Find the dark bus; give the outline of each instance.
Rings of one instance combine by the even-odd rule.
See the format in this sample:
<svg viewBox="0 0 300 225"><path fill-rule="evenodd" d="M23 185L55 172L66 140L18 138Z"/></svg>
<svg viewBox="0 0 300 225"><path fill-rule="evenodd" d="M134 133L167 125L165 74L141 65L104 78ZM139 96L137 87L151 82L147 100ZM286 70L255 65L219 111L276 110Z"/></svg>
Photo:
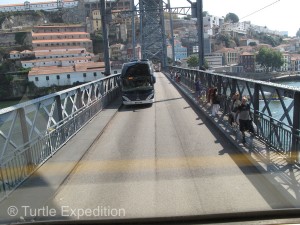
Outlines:
<svg viewBox="0 0 300 225"><path fill-rule="evenodd" d="M151 62L147 60L143 60L139 61L136 60L123 64L122 70L120 78L120 83L122 94L122 100L124 105L147 104L152 104L154 101L154 85L156 81L153 70Z"/></svg>

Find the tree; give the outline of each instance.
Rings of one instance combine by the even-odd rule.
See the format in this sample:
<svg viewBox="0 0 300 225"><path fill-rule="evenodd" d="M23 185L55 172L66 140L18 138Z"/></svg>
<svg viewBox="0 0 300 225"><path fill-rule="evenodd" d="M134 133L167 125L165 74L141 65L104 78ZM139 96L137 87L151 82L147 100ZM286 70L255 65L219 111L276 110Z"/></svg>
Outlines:
<svg viewBox="0 0 300 225"><path fill-rule="evenodd" d="M191 56L187 59L188 67L195 67L199 66L199 58L197 56L193 55Z"/></svg>
<svg viewBox="0 0 300 225"><path fill-rule="evenodd" d="M256 62L265 68L268 72L270 68L272 69L281 67L283 64L284 63L282 53L278 51L264 47L259 50L259 52L256 57Z"/></svg>
<svg viewBox="0 0 300 225"><path fill-rule="evenodd" d="M15 42L20 45L24 45L25 44L24 42L26 38L27 34L26 32L19 32L15 34Z"/></svg>
<svg viewBox="0 0 300 225"><path fill-rule="evenodd" d="M228 48L230 47L231 40L231 37L227 34L220 34L217 36L217 40L220 42L224 42L224 43L227 49Z"/></svg>
<svg viewBox="0 0 300 225"><path fill-rule="evenodd" d="M257 46L257 43L255 42L251 42L250 41L249 46Z"/></svg>
<svg viewBox="0 0 300 225"><path fill-rule="evenodd" d="M228 13L226 16L224 21L227 22L235 23L239 22L239 18L236 14L232 13Z"/></svg>
<svg viewBox="0 0 300 225"><path fill-rule="evenodd" d="M0 75L0 99L3 99L7 97L11 96L12 92L12 83L13 77L9 75Z"/></svg>

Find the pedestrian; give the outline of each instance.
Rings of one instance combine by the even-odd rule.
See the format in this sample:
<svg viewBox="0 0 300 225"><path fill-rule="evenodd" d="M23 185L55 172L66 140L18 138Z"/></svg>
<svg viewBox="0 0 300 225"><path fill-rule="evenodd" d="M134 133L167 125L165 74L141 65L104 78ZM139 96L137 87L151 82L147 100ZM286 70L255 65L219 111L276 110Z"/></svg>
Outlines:
<svg viewBox="0 0 300 225"><path fill-rule="evenodd" d="M236 121L235 119L237 110L239 109L237 108L241 105L240 96L240 95L237 91L232 97L232 101L230 109L231 113L230 111L231 116L229 116L233 119L230 121L229 121L231 126L233 122L234 122L238 123L239 119L238 117Z"/></svg>
<svg viewBox="0 0 300 225"><path fill-rule="evenodd" d="M207 102L211 104L212 104L212 99L214 92L215 87L214 89L214 87L210 87L207 91Z"/></svg>
<svg viewBox="0 0 300 225"><path fill-rule="evenodd" d="M211 97L212 105L212 115L213 117L216 116L216 115L218 112L220 108L220 97L221 97L218 93L217 88L214 88L213 91L213 93Z"/></svg>
<svg viewBox="0 0 300 225"><path fill-rule="evenodd" d="M195 96L197 100L199 100L201 96L201 90L202 92L201 87L201 83L200 78L197 78L195 82Z"/></svg>
<svg viewBox="0 0 300 225"><path fill-rule="evenodd" d="M250 105L248 104L248 100L246 96L245 95L242 99L241 105L237 108L237 111L235 116L235 120L237 120L238 115L239 117L239 127L242 134L242 142L245 143L246 143L245 135L245 131L249 130L249 125L251 121L250 112Z"/></svg>

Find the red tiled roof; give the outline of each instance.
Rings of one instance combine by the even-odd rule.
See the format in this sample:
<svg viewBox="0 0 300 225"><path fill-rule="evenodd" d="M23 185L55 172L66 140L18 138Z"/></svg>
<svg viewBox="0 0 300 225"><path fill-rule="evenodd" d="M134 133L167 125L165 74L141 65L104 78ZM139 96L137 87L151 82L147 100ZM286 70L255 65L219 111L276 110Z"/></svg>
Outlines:
<svg viewBox="0 0 300 225"><path fill-rule="evenodd" d="M42 62L57 61L67 61L82 60L91 59L92 57L90 56L86 56L88 57L77 57L61 58L55 58L43 59L39 59L24 61L20 61L23 63L29 63Z"/></svg>
<svg viewBox="0 0 300 225"><path fill-rule="evenodd" d="M241 52L241 56L254 56L254 54L252 53L247 52L243 52L242 54Z"/></svg>
<svg viewBox="0 0 300 225"><path fill-rule="evenodd" d="M62 67L56 66L42 67L38 67L32 68L29 72L28 76L43 75L47 75L56 74L58 75L62 73L82 72L89 71L103 71L103 70L105 66L104 62L89 62L89 63L75 64L75 66L70 66Z"/></svg>
<svg viewBox="0 0 300 225"><path fill-rule="evenodd" d="M83 50L85 54L93 54L88 52L84 49L80 50L75 49L77 50L62 51L64 50L60 51L46 51L48 52L39 51L35 52L35 55L36 57L53 55L58 55L73 54L80 54Z"/></svg>
<svg viewBox="0 0 300 225"><path fill-rule="evenodd" d="M38 33L32 32L32 37L47 36L51 35L53 36L57 35L55 36L71 35L89 35L89 33L85 32L55 32L51 33L53 32L45 33Z"/></svg>
<svg viewBox="0 0 300 225"><path fill-rule="evenodd" d="M33 44L38 43L58 43L73 42L92 42L92 40L85 38L81 39L60 39L44 40L33 40L32 42Z"/></svg>
<svg viewBox="0 0 300 225"><path fill-rule="evenodd" d="M42 26L34 26L34 28L65 28L76 27L80 27L84 28L84 26L80 25L70 25L56 26L52 25L54 26L51 25L51 26L44 25L46 26L40 25Z"/></svg>

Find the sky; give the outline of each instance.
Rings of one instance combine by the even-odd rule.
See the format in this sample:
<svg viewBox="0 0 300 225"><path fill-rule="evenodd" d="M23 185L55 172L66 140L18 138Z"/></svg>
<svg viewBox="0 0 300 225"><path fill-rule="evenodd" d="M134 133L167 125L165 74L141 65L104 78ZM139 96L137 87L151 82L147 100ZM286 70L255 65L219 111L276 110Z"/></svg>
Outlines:
<svg viewBox="0 0 300 225"><path fill-rule="evenodd" d="M288 31L289 36L294 36L300 27L300 15L299 11L300 7L300 0L203 0L203 10L208 11L210 15L221 17L225 17L228 12L235 13L240 19L240 21L251 21L251 23L256 25L265 26L272 30L284 31ZM187 0L170 0L172 7L183 7L190 6ZM12 2L11 0L0 0L0 4L11 4ZM23 3L25 0L13 0L14 3ZM35 2L46 1L48 0L28 0L31 2ZM262 9L271 4L272 5L264 9ZM254 13L253 15L246 17L248 15ZM197 0L192 0L190 1L194 2ZM253 13L261 9L261 11ZM163 0L166 2L168 0Z"/></svg>

